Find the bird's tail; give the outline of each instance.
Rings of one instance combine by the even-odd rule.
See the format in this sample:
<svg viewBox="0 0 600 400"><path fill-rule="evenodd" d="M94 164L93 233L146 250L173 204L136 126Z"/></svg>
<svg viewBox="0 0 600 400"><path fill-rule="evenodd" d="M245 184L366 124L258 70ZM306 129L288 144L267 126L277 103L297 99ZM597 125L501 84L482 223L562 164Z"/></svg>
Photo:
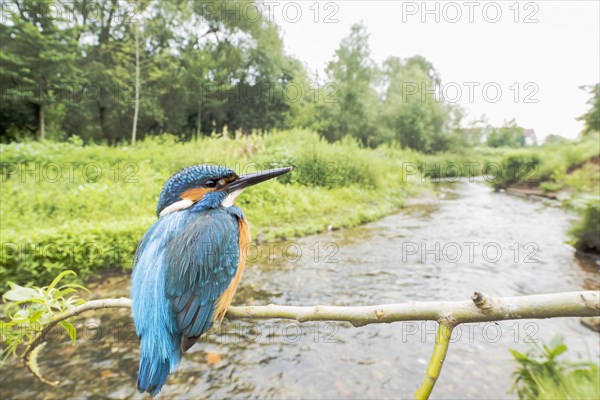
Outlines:
<svg viewBox="0 0 600 400"><path fill-rule="evenodd" d="M137 385L138 389L141 393L147 392L154 396L160 391L167 378L168 374L176 369L181 359L181 351L180 347L181 339L181 334L177 333L172 325L173 323L171 318L161 318L161 313L147 315L147 318L138 318L136 322L140 339L140 361ZM166 303L166 299L156 304ZM133 304L135 306L135 300Z"/></svg>
<svg viewBox="0 0 600 400"><path fill-rule="evenodd" d="M180 355L177 353L171 358L166 359L143 354L140 359L137 386L140 393L148 392L151 396L155 396L161 389L167 378L170 371L175 368L179 361ZM144 346L142 338L142 349Z"/></svg>
<svg viewBox="0 0 600 400"><path fill-rule="evenodd" d="M181 335L178 331L169 300L165 296L164 262L161 253L156 254L150 251L141 256L132 277L131 294L133 302L132 308L136 331L140 339L140 362L137 385L140 392L147 392L154 396L160 391L169 373L175 370L181 358ZM148 261L149 256L156 260L153 264Z"/></svg>
<svg viewBox="0 0 600 400"><path fill-rule="evenodd" d="M160 391L166 380L169 373L175 370L181 358L181 334L177 327L170 300L166 296L166 271L167 267L165 250L171 234L178 231L183 220L179 213L172 213L173 217L159 219L148 231L140 244L136 253L131 283L132 310L137 334L140 338L140 362L137 385L140 392L147 392L154 396Z"/></svg>

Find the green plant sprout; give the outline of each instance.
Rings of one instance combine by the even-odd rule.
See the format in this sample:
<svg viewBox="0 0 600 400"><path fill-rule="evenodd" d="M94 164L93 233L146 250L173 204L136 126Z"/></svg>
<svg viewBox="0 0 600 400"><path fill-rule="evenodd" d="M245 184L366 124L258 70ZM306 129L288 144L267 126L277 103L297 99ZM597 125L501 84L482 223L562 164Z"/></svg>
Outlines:
<svg viewBox="0 0 600 400"><path fill-rule="evenodd" d="M0 354L2 365L11 356L18 358L18 349L22 346L28 346L49 322L58 314L70 310L87 301L78 295L81 290L91 294L89 290L79 284L70 284L58 285L65 277L71 275L76 276L75 272L68 270L59 274L50 285L42 287L25 287L8 281L10 289L2 297L5 304L3 312L3 318L0 322L0 335L2 342L2 347ZM64 320L58 324L65 329L74 345L76 340L76 330L71 322Z"/></svg>

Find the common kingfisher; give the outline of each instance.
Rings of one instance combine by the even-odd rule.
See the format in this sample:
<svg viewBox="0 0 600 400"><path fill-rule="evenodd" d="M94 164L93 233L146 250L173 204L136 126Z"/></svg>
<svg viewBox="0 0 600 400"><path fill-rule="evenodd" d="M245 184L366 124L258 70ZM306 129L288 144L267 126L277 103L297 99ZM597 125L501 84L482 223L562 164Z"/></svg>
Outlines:
<svg viewBox="0 0 600 400"><path fill-rule="evenodd" d="M250 230L242 210L233 204L235 199L245 188L289 172L292 168L280 168L238 176L233 170L222 166L206 165L196 165L182 170L167 180L159 197L157 208L158 220L150 227L141 240L135 254L131 284L132 309L136 332L140 340L140 361L137 385L140 392L147 392L154 396L160 391L169 373L175 370L183 355L213 324L221 322L233 298L245 267L245 252L250 241Z"/></svg>

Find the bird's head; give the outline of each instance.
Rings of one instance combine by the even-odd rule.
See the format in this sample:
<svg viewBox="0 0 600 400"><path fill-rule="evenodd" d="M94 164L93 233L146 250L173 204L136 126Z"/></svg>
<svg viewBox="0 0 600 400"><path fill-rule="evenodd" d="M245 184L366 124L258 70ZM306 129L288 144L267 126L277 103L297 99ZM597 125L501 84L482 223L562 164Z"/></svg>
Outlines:
<svg viewBox="0 0 600 400"><path fill-rule="evenodd" d="M197 204L206 209L215 208L222 206L232 206L235 199L245 188L289 172L292 167L272 169L244 175L238 175L232 170L223 166L207 165L197 165L186 168L175 174L166 182L160 195L157 207L157 213L159 217L174 211L185 209Z"/></svg>

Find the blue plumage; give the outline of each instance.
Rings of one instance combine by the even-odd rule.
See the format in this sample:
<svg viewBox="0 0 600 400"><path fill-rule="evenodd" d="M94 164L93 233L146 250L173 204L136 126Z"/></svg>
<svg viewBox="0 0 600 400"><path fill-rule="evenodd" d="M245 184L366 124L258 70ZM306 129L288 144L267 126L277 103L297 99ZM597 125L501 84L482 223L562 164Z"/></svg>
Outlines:
<svg viewBox="0 0 600 400"><path fill-rule="evenodd" d="M203 165L188 168L174 175L165 184L157 206L158 220L151 226L142 239L136 252L131 283L132 310L137 334L140 338L140 364L138 376L138 391L155 395L160 391L169 373L177 367L184 352L190 348L202 334L209 330L217 316L221 319L234 294L245 262L240 255L240 240L249 241L249 233L242 211L232 204L234 198L246 187L285 173L290 169L281 169L260 173L238 176L229 168Z"/></svg>
<svg viewBox="0 0 600 400"><path fill-rule="evenodd" d="M187 190L201 186L203 180L219 178L234 174L234 171L226 167L213 165L198 165L186 168L175 174L165 183L157 204L157 215L167 206L180 200L180 195Z"/></svg>
<svg viewBox="0 0 600 400"><path fill-rule="evenodd" d="M131 285L132 309L137 333L141 340L140 367L138 381L138 390L147 391L154 395L159 391L167 376L168 372L175 369L181 357L180 345L181 333L173 322L173 312L169 300L165 297L167 268L166 255L167 245L177 233L181 232L191 217L190 213L181 212L169 214L159 219L149 230L144 237L137 251Z"/></svg>
<svg viewBox="0 0 600 400"><path fill-rule="evenodd" d="M141 339L141 356L138 389L155 395L161 388L169 372L175 369L181 357L181 353L191 346L197 338L211 327L216 299L225 291L237 271L239 254L238 245L239 235L236 214L222 208L197 212L184 210L161 217L150 229L143 239L139 248L132 278L133 313L137 332ZM187 342L182 350L182 338Z"/></svg>

